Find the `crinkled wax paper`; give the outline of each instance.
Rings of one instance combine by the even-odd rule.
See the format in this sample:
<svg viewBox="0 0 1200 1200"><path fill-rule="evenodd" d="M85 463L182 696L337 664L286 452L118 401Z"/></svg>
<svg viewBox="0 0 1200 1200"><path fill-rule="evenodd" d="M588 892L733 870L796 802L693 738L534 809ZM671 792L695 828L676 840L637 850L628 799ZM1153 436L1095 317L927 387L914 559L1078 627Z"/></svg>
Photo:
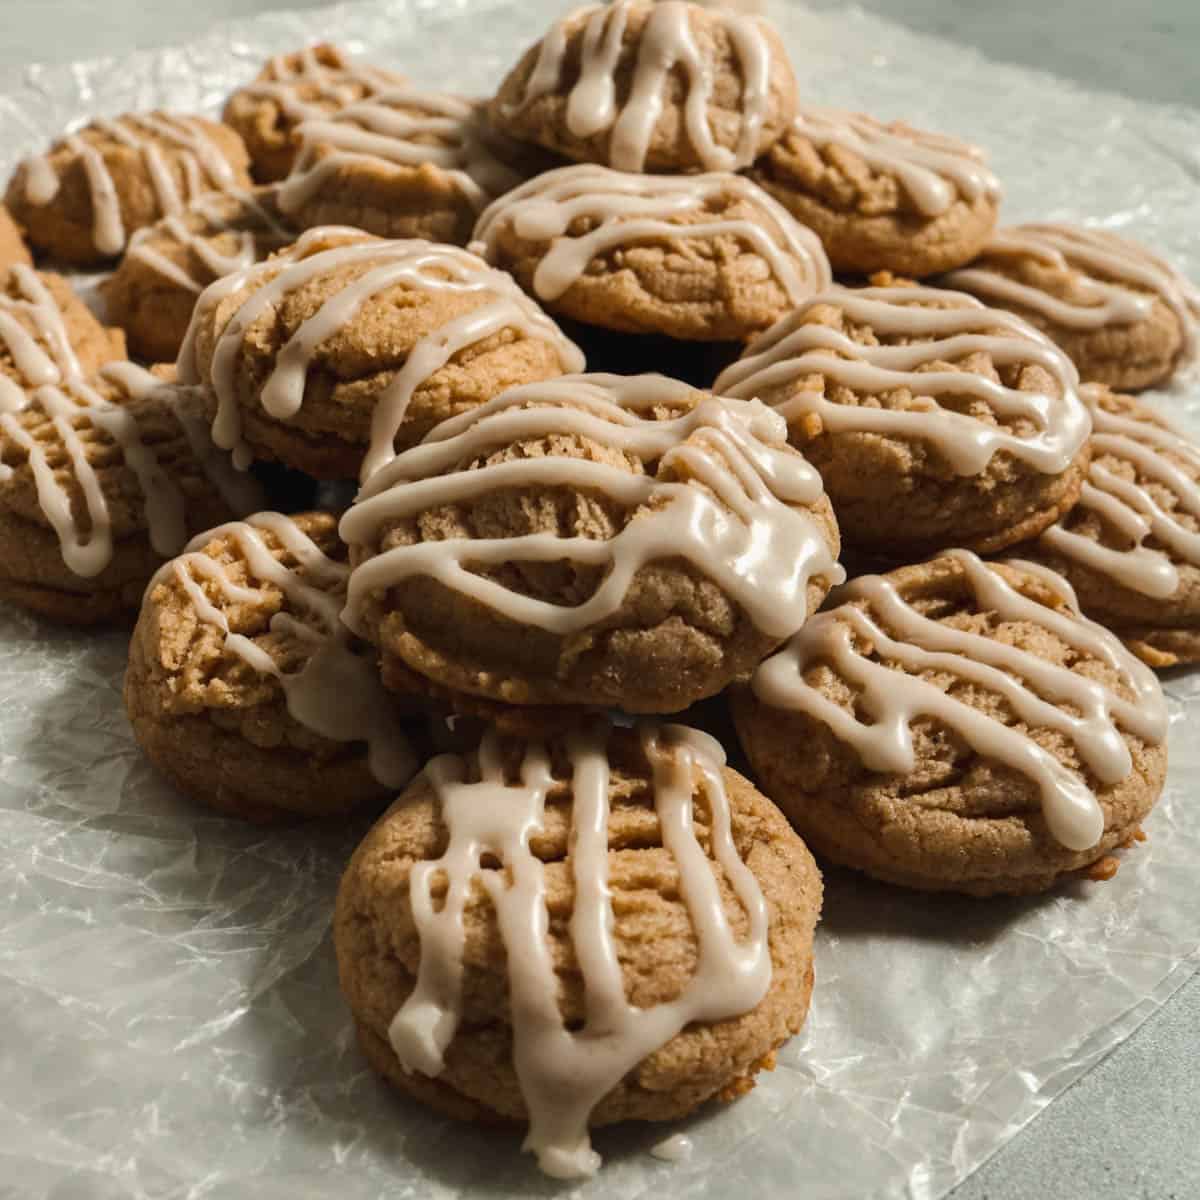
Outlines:
<svg viewBox="0 0 1200 1200"><path fill-rule="evenodd" d="M158 782L133 748L120 701L125 637L59 632L6 613L0 622L0 1196L93 1200L127 1196L262 1198L560 1194L567 1189L540 1178L512 1136L452 1125L397 1098L371 1076L356 1051L336 983L328 919L340 868L365 826L265 833L195 811ZM693 1121L694 1154L673 1166L645 1153L662 1130L601 1133L604 1172L576 1190L589 1196L940 1197L1138 1024L1196 969L1200 931L1194 865L1200 858L1200 818L1189 804L1200 785L1200 676L1169 679L1174 720L1168 790L1146 827L1150 836L1108 884L1080 883L1043 899L985 902L923 898L831 873L819 941L817 994L807 1028L747 1099ZM1007 217L1087 217L1145 238L1200 277L1197 115L1082 91L1057 79L997 64L849 10L836 18L776 7L808 97L966 134L988 146L1007 189ZM411 73L418 82L483 93L560 7L544 0L479 3L398 0L258 18L181 48L89 63L32 69L0 102L0 173L74 119L158 104L211 109L267 55L315 38L333 38ZM1175 410L1200 409L1196 390L1162 400Z"/></svg>

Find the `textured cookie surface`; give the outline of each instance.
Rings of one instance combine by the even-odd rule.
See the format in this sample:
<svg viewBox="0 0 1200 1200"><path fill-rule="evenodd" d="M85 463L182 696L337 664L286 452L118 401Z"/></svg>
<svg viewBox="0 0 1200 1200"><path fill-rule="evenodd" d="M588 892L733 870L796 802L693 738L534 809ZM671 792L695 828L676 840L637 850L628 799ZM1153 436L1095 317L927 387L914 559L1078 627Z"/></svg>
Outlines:
<svg viewBox="0 0 1200 1200"><path fill-rule="evenodd" d="M5 205L0 204L0 271L6 271L8 267L16 263L30 265L32 261L29 250L19 229Z"/></svg>

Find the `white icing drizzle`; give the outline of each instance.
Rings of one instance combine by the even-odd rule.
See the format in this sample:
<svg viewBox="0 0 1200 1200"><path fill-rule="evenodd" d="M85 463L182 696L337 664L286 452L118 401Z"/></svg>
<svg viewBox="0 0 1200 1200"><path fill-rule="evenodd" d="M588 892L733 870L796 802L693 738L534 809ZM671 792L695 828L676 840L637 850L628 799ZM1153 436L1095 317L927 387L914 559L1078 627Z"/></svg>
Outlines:
<svg viewBox="0 0 1200 1200"><path fill-rule="evenodd" d="M1100 389L1084 388L1093 417L1092 462L1074 516L1088 509L1129 544L1117 549L1070 528L1075 522L1070 515L1041 534L1040 544L1143 595L1164 600L1179 591L1180 579L1175 561L1200 567L1200 535L1180 522L1176 511L1200 522L1200 448L1158 414L1117 414L1102 406ZM1165 488L1175 499L1175 512L1162 507L1148 488ZM1113 471L1105 458L1128 464L1137 475L1133 480Z"/></svg>
<svg viewBox="0 0 1200 1200"><path fill-rule="evenodd" d="M1134 697L1130 700L1093 679L1000 640L952 627L918 614L887 576L861 576L842 590L840 607L817 615L780 652L761 665L753 679L753 691L768 707L804 713L826 725L838 739L854 748L870 771L905 775L916 768L911 724L920 715L930 716L952 728L977 754L1021 772L1038 786L1049 832L1064 847L1078 852L1095 846L1104 832L1104 815L1087 782L1024 732L1008 726L914 674L925 671L944 673L1000 696L1027 728L1056 730L1070 740L1086 768L1105 786L1127 778L1133 765L1121 728L1153 744L1166 736L1167 714L1161 690L1151 671L1131 656L1108 631L1080 616L1074 594L1065 580L1044 568L1016 562L1006 564L1048 583L1070 608L1064 613L1023 595L975 555L958 549L945 556L956 561L979 610L994 613L1003 621L1025 621L1045 628L1072 648L1114 670ZM857 690L854 712L844 708L804 680L806 668L826 662ZM856 637L871 657L855 646Z"/></svg>
<svg viewBox="0 0 1200 1200"><path fill-rule="evenodd" d="M273 101L288 120L294 123L321 117L366 96L394 88L402 82L402 77L391 71L365 64L354 63L339 51L331 47L324 48L333 60L329 64L320 60L319 47L309 46L294 54L276 56L269 60L260 78L240 88L240 94Z"/></svg>
<svg viewBox="0 0 1200 1200"><path fill-rule="evenodd" d="M853 289L835 287L816 296L751 343L746 355L719 375L713 389L727 395L746 398L789 387L796 388L775 406L790 423L815 413L829 432L867 432L933 443L958 475L982 473L995 453L1005 451L1041 472L1058 475L1068 468L1086 442L1091 427L1088 410L1077 394L1077 373L1068 359L1050 340L1013 314L985 307L972 297L927 286ZM997 364L1037 364L1058 383L1058 394L1024 392L983 375L961 370L923 368L936 363L952 363L982 351ZM905 389L926 402L902 408L834 403L821 392L801 390L800 382L813 374L856 391L879 394ZM868 325L879 338L904 337L915 339L907 344L862 344L829 326L804 320L818 305L835 305L853 322ZM987 405L998 421L995 425L936 403L942 395L970 397ZM1031 433L1012 432L1001 423L1022 421L1033 426ZM935 308L922 305L949 302L954 307Z"/></svg>
<svg viewBox="0 0 1200 1200"><path fill-rule="evenodd" d="M224 646L256 672L279 680L289 713L302 726L332 741L366 743L370 771L384 788L402 788L417 769L413 749L400 727L393 700L383 686L373 662L353 650L349 633L339 619L349 567L326 556L291 517L262 511L242 521L220 526L193 538L182 555L161 567L147 589L148 597L158 585L173 579L183 588L200 620L217 627L225 634ZM284 673L270 653L250 638L231 631L225 612L206 595L203 583L213 585L220 596L234 604L273 604L265 584L280 590L286 606L271 617L269 628L272 633L304 640L312 648L301 670ZM250 583L235 583L226 565L204 551L219 539L231 539L240 551ZM271 534L297 563L287 567L264 540L263 532Z"/></svg>
<svg viewBox="0 0 1200 1200"><path fill-rule="evenodd" d="M1183 359L1193 359L1197 351L1197 324L1200 319L1200 291L1175 268L1140 245L1108 231L1054 223L1034 223L1001 230L988 243L974 264L946 275L943 282L999 304L1015 304L1037 313L1049 321L1074 330L1095 330L1111 324L1126 325L1148 318L1155 298L1161 300L1177 318L1184 341ZM1015 280L987 264L1028 256L1056 270L1073 273L1077 300L1064 300L1038 287Z"/></svg>
<svg viewBox="0 0 1200 1200"><path fill-rule="evenodd" d="M416 240L391 241L371 239L311 252L339 230L319 227L303 234L292 251L215 282L200 296L178 360L181 381L199 382L194 345L196 327L208 311L237 290L252 288L218 334L208 379L218 401L212 436L217 445L234 451L236 462L248 461L235 390L237 359L246 330L290 292L320 275L359 263L369 268L328 299L313 316L306 320L276 356L275 368L261 390L261 407L273 418L285 421L295 416L303 404L308 368L318 347L354 317L364 302L384 290L398 284L428 292L447 291L479 294L486 302L422 337L411 350L403 367L377 400L372 419L371 439L360 475L364 480L395 457L394 443L414 393L459 352L507 328L554 346L564 370L580 370L584 361L579 351L517 286L513 280L462 249Z"/></svg>
<svg viewBox="0 0 1200 1200"><path fill-rule="evenodd" d="M736 237L758 254L794 305L831 282L829 262L817 237L753 182L738 175L720 173L683 176L632 175L589 164L580 164L545 172L496 200L479 218L471 248L496 263L499 237L508 228L522 239L550 243L533 276L533 290L541 300L555 301L583 275L592 260L611 251L645 241L669 239L672 244L720 236ZM724 196L733 198L761 211L737 219L717 216L691 224L680 221ZM583 221L586 232L571 234L574 223Z"/></svg>
<svg viewBox="0 0 1200 1200"><path fill-rule="evenodd" d="M546 748L534 742L526 747L518 783L506 782L501 742L488 731L478 754L481 780L467 783L465 761L454 755L439 756L426 767L450 840L441 858L412 866L409 898L422 949L416 986L391 1023L388 1037L404 1069L436 1077L460 1023L465 910L475 882L481 885L494 908L505 949L513 1038L513 1061L530 1122L523 1148L536 1154L543 1172L563 1179L593 1175L601 1162L589 1143L588 1120L595 1107L632 1069L694 1021L713 1022L745 1014L760 1003L771 982L767 905L756 880L738 854L733 838L730 806L721 772L723 761L681 726L641 726L641 742L653 772L654 802L664 845L678 865L680 891L698 941L693 978L674 1000L642 1009L628 1003L613 935L616 919L607 882L610 766L606 749L608 729L591 729L571 735L567 745L572 769L570 861L575 890L569 930L585 991L585 1022L577 1033L566 1029L558 1005L556 976L547 941L548 920L543 863L530 850L531 837L542 829L547 796L555 785ZM749 933L739 942L724 911L714 865L719 868L746 914ZM711 861L693 831L693 793L704 793L710 815ZM431 886L438 876L446 878L445 902L435 911ZM485 854L500 860L496 868L483 866Z"/></svg>
<svg viewBox="0 0 1200 1200"><path fill-rule="evenodd" d="M691 1157L694 1149L692 1139L683 1133L676 1133L665 1138L654 1144L650 1150L651 1155L660 1160L676 1164L688 1161Z"/></svg>
<svg viewBox="0 0 1200 1200"><path fill-rule="evenodd" d="M654 407L686 404L696 395L685 385L661 376L585 375L514 388L473 411L440 423L423 441L370 478L341 522L342 538L351 544L372 545L381 527L439 505L467 503L503 487L571 487L604 494L636 514L611 541L539 533L507 538L449 539L396 547L362 561L351 576L345 620L359 630L364 598L417 575L432 578L517 622L566 636L606 620L619 609L639 569L654 561L683 557L720 586L767 636L786 638L806 620L808 583L816 576L834 584L845 578L808 507L823 495L819 474L798 454L787 449L785 422L763 406L708 396L676 419L654 420ZM591 598L571 607L533 599L475 573L468 566L567 561L608 568ZM552 455L516 460L470 470L457 467L519 439L579 435L637 457L657 470L636 475L602 463ZM677 469L678 480L660 477Z"/></svg>
<svg viewBox="0 0 1200 1200"><path fill-rule="evenodd" d="M28 389L78 379L81 375L80 365L72 347L62 312L49 289L35 270L23 264L14 264L9 268L8 281L16 296L0 290L0 346L11 359L19 377L15 379L0 370L0 413L15 413L26 407L29 401ZM26 327L26 321L33 325L32 331Z"/></svg>
<svg viewBox="0 0 1200 1200"><path fill-rule="evenodd" d="M580 76L567 94L566 125L573 137L589 138L606 132L610 134L608 157L611 167L630 172L643 172L654 131L663 110L669 80L678 69L687 77L683 108L684 124L689 144L706 171L731 170L749 165L757 155L760 132L767 114L770 94L771 53L762 22L756 17L723 10L711 13L732 44L742 82L737 143L733 150L716 143L710 121L709 105L713 95L715 69L698 48L689 19L690 5L680 0L662 0L652 5L641 31L629 94L622 105L618 103L614 75L632 9L648 7L633 0L616 0L610 5L592 6L576 11L554 25L540 43L538 56L514 113L559 88L570 30L582 20Z"/></svg>
<svg viewBox="0 0 1200 1200"><path fill-rule="evenodd" d="M920 213L929 218L946 212L959 195L972 202L983 195L996 200L1002 194L999 182L985 164L983 152L977 147L952 137L899 125L888 126L867 115L817 106L801 106L793 129L817 148L835 146L852 153L874 170L895 176Z"/></svg>

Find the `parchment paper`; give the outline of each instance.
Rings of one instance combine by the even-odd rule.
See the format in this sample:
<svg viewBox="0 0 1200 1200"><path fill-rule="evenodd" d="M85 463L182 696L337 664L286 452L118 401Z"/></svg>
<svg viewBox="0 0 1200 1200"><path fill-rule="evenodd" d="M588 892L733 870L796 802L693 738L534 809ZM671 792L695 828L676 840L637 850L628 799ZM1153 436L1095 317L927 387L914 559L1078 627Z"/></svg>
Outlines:
<svg viewBox="0 0 1200 1200"><path fill-rule="evenodd" d="M542 1179L511 1136L455 1126L397 1098L369 1074L355 1049L337 986L327 923L339 870L367 824L265 833L195 811L154 778L133 747L119 698L126 643L123 635L67 633L0 611L0 1195L33 1200L106 1200L110 1197L357 1198L528 1195L774 1197L940 1197L1138 1024L1197 968L1200 946L1195 864L1200 860L1200 676L1169 679L1174 722L1168 790L1146 827L1150 836L1108 884L1082 883L1043 899L989 902L922 898L831 872L819 941L815 1003L806 1030L747 1099L692 1121L693 1157L673 1166L645 1153L666 1130L603 1132L596 1140L607 1161L600 1178L573 1190ZM1007 191L1006 220L1053 217L1097 220L1148 241L1200 277L1198 115L1083 91L1058 79L994 63L850 10L833 18L778 4L771 12L783 29L808 97L967 135L988 146ZM0 174L71 121L150 105L212 110L267 55L319 37L340 41L429 84L483 94L561 6L546 0L394 0L258 18L177 49L29 71L0 100ZM1200 411L1196 388L1162 400L1176 414Z"/></svg>

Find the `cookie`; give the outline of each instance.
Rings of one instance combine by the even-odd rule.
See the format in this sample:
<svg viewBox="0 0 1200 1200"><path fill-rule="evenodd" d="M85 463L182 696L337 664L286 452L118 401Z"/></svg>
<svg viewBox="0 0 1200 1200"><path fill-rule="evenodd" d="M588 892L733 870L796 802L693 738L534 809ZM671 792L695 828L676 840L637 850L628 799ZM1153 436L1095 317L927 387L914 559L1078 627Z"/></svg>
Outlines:
<svg viewBox="0 0 1200 1200"><path fill-rule="evenodd" d="M955 551L929 562L855 580L839 595L840 605L815 617L781 652L763 664L733 706L737 729L758 781L818 855L901 886L984 895L1042 891L1132 839L1161 791L1166 770L1167 707L1156 678L1107 631L1080 616L1069 584L1049 570L1030 563L986 564L967 552Z"/></svg>
<svg viewBox="0 0 1200 1200"><path fill-rule="evenodd" d="M760 398L787 418L790 438L821 473L846 543L858 551L906 561L941 548L956 546L992 552L1036 535L1076 503L1086 472L1090 415L1077 394L1075 368L1045 337L1010 313L986 308L969 296L930 287L893 286L859 289L831 288L804 304L748 347L743 358L718 376L713 389L728 396Z"/></svg>
<svg viewBox="0 0 1200 1200"><path fill-rule="evenodd" d="M332 514L316 512L289 517L267 512L199 534L183 554L163 566L148 587L131 644L123 695L135 738L155 767L190 798L225 813L261 823L285 818L343 815L364 804L380 804L408 781L418 765L394 699L383 690L370 650L355 643L339 620L349 569Z"/></svg>
<svg viewBox="0 0 1200 1200"><path fill-rule="evenodd" d="M549 744L513 742L488 733L477 752L435 759L372 830L350 861L338 894L333 930L340 980L371 1065L404 1092L456 1118L529 1123L524 1145L546 1173L563 1179L592 1175L601 1163L589 1144L588 1128L625 1120L678 1119L713 1098L732 1099L750 1089L757 1071L774 1063L774 1051L805 1022L813 979L812 939L823 893L812 857L772 804L725 764L718 742L677 725L613 730L602 724Z"/></svg>
<svg viewBox="0 0 1200 1200"><path fill-rule="evenodd" d="M128 114L112 119L97 118L81 129L57 140L45 154L23 160L10 182L6 202L32 246L63 262L79 266L98 265L123 253L132 234L164 216L179 213L189 201L204 192L249 187L247 150L234 130L201 117L156 111Z"/></svg>
<svg viewBox="0 0 1200 1200"><path fill-rule="evenodd" d="M803 105L792 127L747 173L820 238L835 272L868 275L885 270L919 279L966 264L980 252L995 227L1001 191L979 148L948 136L916 129L900 121L885 125L863 114Z"/></svg>
<svg viewBox="0 0 1200 1200"><path fill-rule="evenodd" d="M120 330L103 328L62 276L47 272L38 272L20 263L0 272L0 413L19 411L28 404L30 393L39 386L83 378L104 364L125 357L124 336Z"/></svg>
<svg viewBox="0 0 1200 1200"><path fill-rule="evenodd" d="M163 381L131 363L109 364L87 383L78 378L36 389L22 411L0 413L0 597L65 625L87 625L133 618L149 578L164 560L178 553L191 535L208 526L252 510L259 502L258 490L209 441L200 398L193 392Z"/></svg>
<svg viewBox="0 0 1200 1200"><path fill-rule="evenodd" d="M170 215L135 232L117 270L100 285L109 319L125 330L131 352L149 362L174 361L184 337L198 296L212 281L247 267L293 241L297 235L277 209L273 189L260 188L245 192L217 192L200 195L181 213Z"/></svg>
<svg viewBox="0 0 1200 1200"><path fill-rule="evenodd" d="M498 200L484 212L476 228L472 248L515 276L552 314L613 331L705 342L743 340L762 330L830 282L829 265L818 240L754 183L731 173L684 176L633 175L589 165L575 165L541 174Z"/></svg>
<svg viewBox="0 0 1200 1200"><path fill-rule="evenodd" d="M528 50L504 80L488 110L493 127L514 138L532 142L576 161L596 163L629 172L728 171L747 166L777 141L795 116L797 87L788 57L774 28L758 17L671 0L617 0L609 6L589 6L566 15Z"/></svg>
<svg viewBox="0 0 1200 1200"><path fill-rule="evenodd" d="M787 445L784 422L759 404L722 400L661 376L582 375L509 390L478 409L435 426L424 441L369 478L340 526L354 562L345 620L381 649L385 682L450 700L456 711L481 712L501 720L561 721L571 710L609 706L633 713L674 712L744 676L818 607L832 583L840 582L837 528L815 471Z"/></svg>
<svg viewBox="0 0 1200 1200"><path fill-rule="evenodd" d="M32 258L23 238L21 231L4 205L0 204L0 274L14 264L32 265Z"/></svg>
<svg viewBox="0 0 1200 1200"><path fill-rule="evenodd" d="M302 121L322 119L363 99L403 85L404 76L382 68L354 62L342 49L324 42L268 59L253 82L235 91L228 100L221 119L241 135L251 159L255 178L262 184L285 179L294 164L297 148L295 133Z"/></svg>
<svg viewBox="0 0 1200 1200"><path fill-rule="evenodd" d="M208 387L216 442L246 462L251 456L276 460L319 479L364 478L444 418L473 408L507 387L582 368L582 355L510 279L465 250L416 240L389 241L337 227L309 230L291 247L261 265L213 283L199 299L179 361L181 379Z"/></svg>
<svg viewBox="0 0 1200 1200"><path fill-rule="evenodd" d="M1197 356L1200 291L1173 267L1138 244L1109 231L1052 223L1006 227L990 240L972 264L945 277L944 284L975 295L988 304L1013 311L1043 331L1073 359L1082 380L1106 385L1114 389L1135 390L1160 385Z"/></svg>
<svg viewBox="0 0 1200 1200"><path fill-rule="evenodd" d="M1093 416L1090 471L1077 505L1033 543L1021 548L1021 555L1048 564L1071 582L1083 612L1116 634L1151 667L1167 667L1200 660L1200 446L1159 413L1136 399L1093 385L1082 390Z"/></svg>

